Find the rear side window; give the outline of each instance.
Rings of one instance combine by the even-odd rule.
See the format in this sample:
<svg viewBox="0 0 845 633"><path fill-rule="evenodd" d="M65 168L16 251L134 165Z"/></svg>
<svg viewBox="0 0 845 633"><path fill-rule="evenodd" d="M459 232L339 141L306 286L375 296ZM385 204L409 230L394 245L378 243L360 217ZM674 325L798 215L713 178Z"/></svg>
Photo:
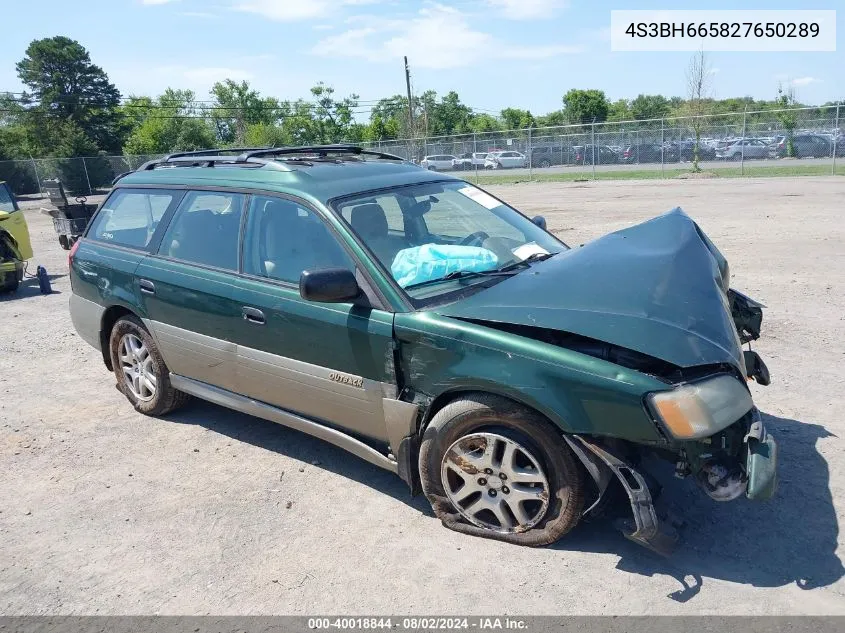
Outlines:
<svg viewBox="0 0 845 633"><path fill-rule="evenodd" d="M135 248L146 248L166 211L177 202L182 192L167 190L143 190L119 189L108 198L93 220L87 237L108 243Z"/></svg>
<svg viewBox="0 0 845 633"><path fill-rule="evenodd" d="M191 191L186 194L168 227L161 244L160 254L188 262L234 271L238 269L239 236L245 196L239 193L226 192Z"/></svg>

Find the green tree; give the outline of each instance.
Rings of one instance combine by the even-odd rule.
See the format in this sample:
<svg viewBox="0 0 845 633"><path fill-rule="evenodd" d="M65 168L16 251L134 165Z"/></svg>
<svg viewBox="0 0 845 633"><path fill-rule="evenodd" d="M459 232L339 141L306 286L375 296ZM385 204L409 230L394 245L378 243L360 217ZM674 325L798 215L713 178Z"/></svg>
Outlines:
<svg viewBox="0 0 845 633"><path fill-rule="evenodd" d="M665 116L669 113L670 109L669 103L667 99L661 95L650 95L640 94L630 103L630 111L634 119L640 120L653 119L659 119Z"/></svg>
<svg viewBox="0 0 845 633"><path fill-rule="evenodd" d="M477 133L481 133L497 131L502 129L501 122L495 117L489 114L483 113L474 115L470 123L471 131Z"/></svg>
<svg viewBox="0 0 845 633"><path fill-rule="evenodd" d="M607 121L630 121L633 117L629 104L629 102L625 99L619 99L609 105Z"/></svg>
<svg viewBox="0 0 845 633"><path fill-rule="evenodd" d="M61 36L32 41L25 51L25 56L16 66L18 77L29 90L24 96L24 100L31 104L31 109L72 123L93 141L98 149L118 151L122 143L120 119L117 109L120 99L120 93L100 67L92 63L88 51L75 40ZM54 145L61 139L53 138L47 144Z"/></svg>
<svg viewBox="0 0 845 633"><path fill-rule="evenodd" d="M501 111L501 117L503 125L506 130L524 129L535 126L536 122L530 111L516 108L506 108Z"/></svg>
<svg viewBox="0 0 845 633"><path fill-rule="evenodd" d="M591 89L591 90L570 89L563 97L564 114L570 123L581 124L606 121L608 116L610 105L604 91Z"/></svg>
<svg viewBox="0 0 845 633"><path fill-rule="evenodd" d="M686 74L688 97L686 104L687 112L691 115L690 124L694 132L695 140L693 155L693 171L700 172L699 161L699 152L701 132L706 123L705 115L709 113L711 108L709 97L712 75L706 54L702 49L691 59Z"/></svg>
<svg viewBox="0 0 845 633"><path fill-rule="evenodd" d="M779 83L777 103L779 109L776 114L778 119L785 131L787 156L791 157L795 157L794 140L794 133L797 123L797 112L793 109L799 105L797 99L794 89L790 86L785 87Z"/></svg>
<svg viewBox="0 0 845 633"><path fill-rule="evenodd" d="M353 139L357 132L354 125L354 110L358 104L358 95L353 94L341 100L335 100L334 95L334 89L320 81L316 86L311 88L311 94L316 100L312 113L315 140L320 143L330 143Z"/></svg>
<svg viewBox="0 0 845 633"><path fill-rule="evenodd" d="M132 132L124 148L125 154L162 154L178 150L187 151L214 147L216 143L215 135L211 127L196 107L193 91L187 90L176 90L169 88L149 106L149 110L143 115L143 120Z"/></svg>
<svg viewBox="0 0 845 633"><path fill-rule="evenodd" d="M562 126L568 124L568 120L562 110L556 110L544 115L536 117L536 123L538 127Z"/></svg>
<svg viewBox="0 0 845 633"><path fill-rule="evenodd" d="M279 106L278 101L273 98L264 98L245 81L239 83L227 78L225 81L215 83L210 92L215 102L210 109L212 122L222 143L229 144L244 145L247 126L259 124L270 125L276 122Z"/></svg>

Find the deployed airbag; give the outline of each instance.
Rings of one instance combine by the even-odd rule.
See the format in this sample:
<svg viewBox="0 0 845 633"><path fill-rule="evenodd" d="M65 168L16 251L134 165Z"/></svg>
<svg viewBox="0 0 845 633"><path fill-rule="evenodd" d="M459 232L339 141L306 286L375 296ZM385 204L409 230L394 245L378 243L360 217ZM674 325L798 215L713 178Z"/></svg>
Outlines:
<svg viewBox="0 0 845 633"><path fill-rule="evenodd" d="M393 261L390 272L402 288L432 280L442 278L455 271L480 272L495 269L499 263L495 253L487 249L473 246L440 244L429 243L399 251Z"/></svg>

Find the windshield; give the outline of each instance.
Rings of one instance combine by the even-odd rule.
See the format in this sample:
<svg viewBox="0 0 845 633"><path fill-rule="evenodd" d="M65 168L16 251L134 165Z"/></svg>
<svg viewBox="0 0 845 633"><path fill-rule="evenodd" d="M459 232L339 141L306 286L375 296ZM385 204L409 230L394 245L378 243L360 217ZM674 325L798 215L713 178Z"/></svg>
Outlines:
<svg viewBox="0 0 845 633"><path fill-rule="evenodd" d="M418 306L416 299L424 300L450 293L470 285L519 273L527 264L521 262L545 258L567 249L565 245L524 216L480 189L463 181L447 181L412 185L343 199L335 205L336 209L396 282Z"/></svg>

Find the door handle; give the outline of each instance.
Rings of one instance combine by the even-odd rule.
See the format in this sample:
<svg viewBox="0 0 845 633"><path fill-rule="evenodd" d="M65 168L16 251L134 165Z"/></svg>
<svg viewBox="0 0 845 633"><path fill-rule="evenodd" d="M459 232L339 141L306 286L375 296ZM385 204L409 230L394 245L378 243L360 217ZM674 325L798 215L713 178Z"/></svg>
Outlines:
<svg viewBox="0 0 845 633"><path fill-rule="evenodd" d="M140 291L145 294L155 295L155 288L154 283L150 281L142 278L139 282Z"/></svg>
<svg viewBox="0 0 845 633"><path fill-rule="evenodd" d="M264 313L260 310L255 308L245 306L242 309L243 318L248 322L260 325L264 325L266 321Z"/></svg>

